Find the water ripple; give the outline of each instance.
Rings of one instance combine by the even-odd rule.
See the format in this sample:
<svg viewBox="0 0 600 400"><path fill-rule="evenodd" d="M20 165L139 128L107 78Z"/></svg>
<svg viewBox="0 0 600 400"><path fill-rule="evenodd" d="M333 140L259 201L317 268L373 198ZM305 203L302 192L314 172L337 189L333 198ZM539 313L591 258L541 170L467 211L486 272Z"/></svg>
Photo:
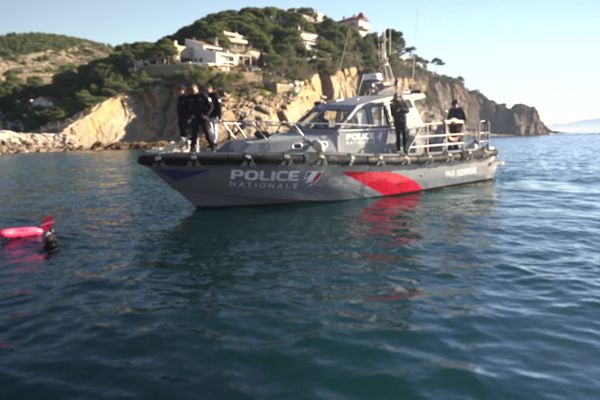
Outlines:
<svg viewBox="0 0 600 400"><path fill-rule="evenodd" d="M600 257L594 240L600 225L600 169L593 161L598 150L594 135L499 139L495 142L506 162L496 181L396 198L311 205L196 211L146 169L135 165L135 152L18 155L0 158L0 226L33 224L47 212L57 216L61 253L46 259L34 242L25 247L2 247L0 261L0 383L6 398L199 398L323 398L330 399L395 398L460 399L596 398L599 391L600 321Z"/></svg>

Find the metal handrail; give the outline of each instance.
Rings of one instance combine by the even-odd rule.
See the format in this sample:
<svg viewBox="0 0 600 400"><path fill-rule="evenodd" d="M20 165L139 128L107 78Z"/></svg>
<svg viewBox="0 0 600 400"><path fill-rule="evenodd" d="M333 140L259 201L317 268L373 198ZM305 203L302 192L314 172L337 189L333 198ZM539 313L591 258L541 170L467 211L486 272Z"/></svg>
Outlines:
<svg viewBox="0 0 600 400"><path fill-rule="evenodd" d="M488 146L490 139L491 123L486 120L479 121L478 127L477 131L470 131L465 129L465 121L453 119L440 122L427 123L422 128L418 128L416 133L408 149L409 153L413 150L423 149L425 153L431 154L449 152L460 152L464 150L465 146L475 142L480 147ZM449 128L450 124L457 124L463 126L462 132L450 133ZM444 128L444 133L430 133L435 129L436 132L442 125ZM457 141L449 141L450 136L458 137ZM474 142L466 141L470 137L474 137ZM425 144L417 144L422 140ZM443 141L438 141L441 137ZM431 139L434 139L433 143Z"/></svg>
<svg viewBox="0 0 600 400"><path fill-rule="evenodd" d="M427 123L420 127L410 129L416 132L408 149L409 153L414 150L422 150L426 153L461 152L467 144L476 143L480 148L489 145L491 134L491 123L486 120L480 120L476 131L465 130L465 121L453 119L440 122ZM393 130L393 125L358 124L342 122L338 123L293 123L285 121L267 121L248 120L244 121L220 121L228 133L229 139L238 140L240 133L244 139L250 137L246 129L251 128L261 136L264 140L269 141L269 137L264 132L274 131L273 133L280 132L283 127L290 128L287 132L294 132L303 138L306 136L303 129L307 127L312 128L316 126L325 126L330 129L336 129L341 133L359 131L363 129L382 129ZM450 123L458 124L463 126L462 132L454 133L449 132ZM459 140L450 142L448 136L457 136ZM439 128L443 126L443 132L438 134ZM468 141L469 137L473 137L473 141Z"/></svg>

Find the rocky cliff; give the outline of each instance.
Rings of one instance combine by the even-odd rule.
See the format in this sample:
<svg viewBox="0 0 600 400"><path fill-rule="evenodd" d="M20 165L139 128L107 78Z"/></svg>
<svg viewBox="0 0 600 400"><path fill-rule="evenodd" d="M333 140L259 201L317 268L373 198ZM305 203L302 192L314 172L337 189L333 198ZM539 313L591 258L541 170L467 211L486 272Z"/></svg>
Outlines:
<svg viewBox="0 0 600 400"><path fill-rule="evenodd" d="M552 131L542 122L536 109L522 104L516 104L510 109L504 104L499 104L489 99L478 91L469 91L458 80L442 76L434 75L419 79L414 85L408 78L401 79L400 84L403 91L413 86L427 93L426 109L425 113L428 121L439 121L444 119L453 99L459 100L467 115L467 125L469 129L477 129L479 120L487 120L491 122L492 132L497 133L519 135L538 135L547 134Z"/></svg>
<svg viewBox="0 0 600 400"><path fill-rule="evenodd" d="M65 128L61 133L78 148L86 149L104 147L119 141L131 142L167 140L178 138L176 114L176 95L175 88L163 85L158 85L139 93L114 97L94 107L90 113ZM224 120L297 121L300 117L325 95L329 98L335 98L355 96L358 79L358 71L353 68L336 73L332 76L315 76L299 85L292 92L278 95L265 91L260 91L246 98L235 98L231 96L223 96ZM226 140L226 135L221 133L220 140Z"/></svg>
<svg viewBox="0 0 600 400"><path fill-rule="evenodd" d="M151 142L161 140L172 140L178 137L175 108L176 100L175 87L158 85L141 92L114 97L94 107L90 113L65 128L53 142L57 146L64 142L64 149L92 149L122 147L113 145L120 142ZM460 100L466 112L469 128L477 128L478 120L485 119L491 121L493 132L524 135L546 134L551 131L542 123L536 109L522 105L516 105L509 109L503 104L498 104L488 99L477 91L469 91L458 81L447 77L429 76L413 84L406 77L399 81L402 90L415 86L428 92L424 112L426 121L442 121L453 98ZM355 97L360 73L353 67L331 75L315 75L310 79L295 86L291 92L278 95L262 90L246 98L223 96L224 120L269 120L296 121L325 95L329 98ZM222 133L219 140L226 140L226 134ZM36 151L35 147L29 146L27 151ZM18 140L11 136L13 145ZM6 143L0 150L7 148Z"/></svg>

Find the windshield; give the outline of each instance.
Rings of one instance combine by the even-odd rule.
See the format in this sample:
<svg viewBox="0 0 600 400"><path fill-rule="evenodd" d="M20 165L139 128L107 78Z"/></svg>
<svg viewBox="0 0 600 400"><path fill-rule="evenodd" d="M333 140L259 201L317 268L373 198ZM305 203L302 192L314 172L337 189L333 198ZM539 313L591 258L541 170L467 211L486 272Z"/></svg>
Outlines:
<svg viewBox="0 0 600 400"><path fill-rule="evenodd" d="M383 103L378 104L370 104L357 110L348 121L347 128L358 128L366 126L378 127L383 126L389 126L390 122L388 114Z"/></svg>
<svg viewBox="0 0 600 400"><path fill-rule="evenodd" d="M347 109L315 108L299 121L304 125L308 125L309 128L314 129L330 129L334 128L347 119L351 111Z"/></svg>

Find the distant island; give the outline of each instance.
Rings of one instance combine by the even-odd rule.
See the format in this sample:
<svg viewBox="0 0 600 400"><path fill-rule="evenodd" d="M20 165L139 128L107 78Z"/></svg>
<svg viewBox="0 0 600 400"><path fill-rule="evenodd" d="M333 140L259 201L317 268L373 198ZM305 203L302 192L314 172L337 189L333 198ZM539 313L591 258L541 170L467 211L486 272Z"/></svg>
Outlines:
<svg viewBox="0 0 600 400"><path fill-rule="evenodd" d="M554 124L549 126L552 130L556 132L567 133L600 133L600 119L588 119L590 120L585 120L567 123L561 124Z"/></svg>

